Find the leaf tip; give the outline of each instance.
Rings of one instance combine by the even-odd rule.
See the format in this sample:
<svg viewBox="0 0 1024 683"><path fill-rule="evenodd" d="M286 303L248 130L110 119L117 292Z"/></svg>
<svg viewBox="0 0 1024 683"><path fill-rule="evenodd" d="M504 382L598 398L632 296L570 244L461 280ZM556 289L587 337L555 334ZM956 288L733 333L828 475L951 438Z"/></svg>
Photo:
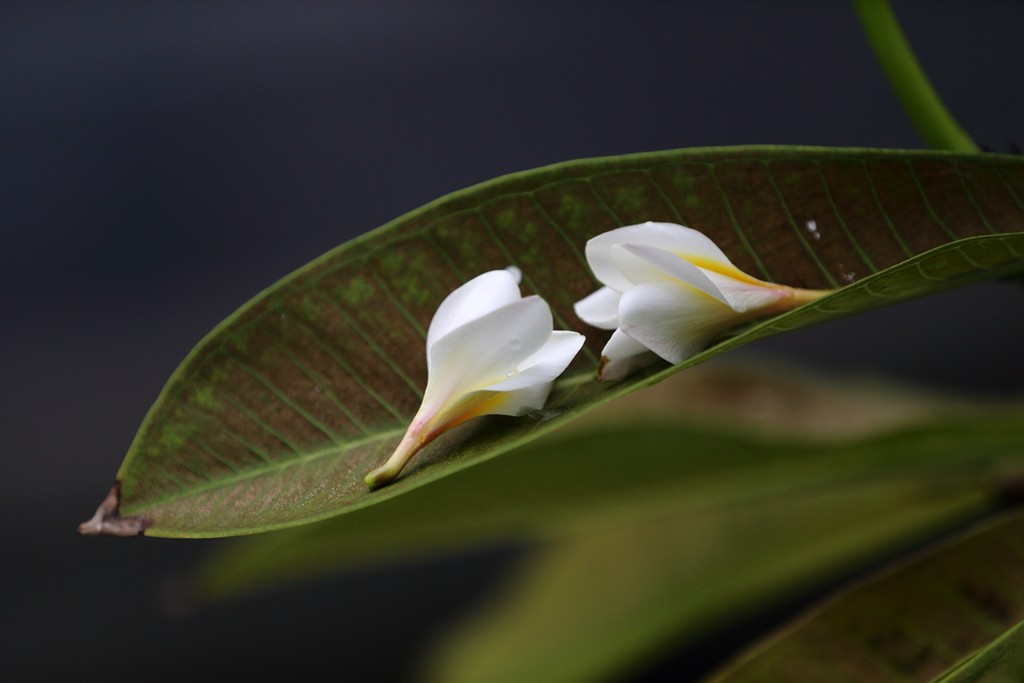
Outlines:
<svg viewBox="0 0 1024 683"><path fill-rule="evenodd" d="M92 517L79 525L78 530L81 535L90 536L98 536L103 535L121 537L126 537L142 535L147 528L152 525L152 521L141 517L121 517L119 513L121 483L117 480Z"/></svg>

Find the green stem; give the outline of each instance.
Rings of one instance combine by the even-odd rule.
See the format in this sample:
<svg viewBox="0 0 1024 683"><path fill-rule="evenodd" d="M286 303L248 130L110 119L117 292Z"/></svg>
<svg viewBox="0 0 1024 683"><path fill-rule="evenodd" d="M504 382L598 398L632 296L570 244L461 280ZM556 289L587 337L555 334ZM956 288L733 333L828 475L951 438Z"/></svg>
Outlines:
<svg viewBox="0 0 1024 683"><path fill-rule="evenodd" d="M955 121L938 96L914 55L887 0L852 0L865 33L894 91L921 137L932 148L966 152L978 152L978 147Z"/></svg>

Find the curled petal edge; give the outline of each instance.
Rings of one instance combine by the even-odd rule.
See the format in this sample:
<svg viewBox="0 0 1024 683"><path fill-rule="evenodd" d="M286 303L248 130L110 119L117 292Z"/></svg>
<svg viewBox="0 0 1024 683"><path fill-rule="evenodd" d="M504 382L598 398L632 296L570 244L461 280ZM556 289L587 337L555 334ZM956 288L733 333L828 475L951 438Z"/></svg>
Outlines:
<svg viewBox="0 0 1024 683"><path fill-rule="evenodd" d="M519 287L519 279L513 271L507 269L486 272L470 280L450 293L438 307L429 325L426 342L428 348L453 330L498 309L521 299Z"/></svg>
<svg viewBox="0 0 1024 683"><path fill-rule="evenodd" d="M621 293L609 287L602 287L574 304L574 312L583 322L600 329L613 330L618 327L618 305L621 297Z"/></svg>

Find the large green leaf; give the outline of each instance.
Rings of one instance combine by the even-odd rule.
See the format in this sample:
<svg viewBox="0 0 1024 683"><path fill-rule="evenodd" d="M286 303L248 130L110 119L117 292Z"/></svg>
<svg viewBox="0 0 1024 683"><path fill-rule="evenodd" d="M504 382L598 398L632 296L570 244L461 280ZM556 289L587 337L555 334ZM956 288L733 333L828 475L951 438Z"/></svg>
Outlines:
<svg viewBox="0 0 1024 683"><path fill-rule="evenodd" d="M894 518L885 525L892 529L945 519L951 510L975 514L996 495L1005 477L1002 456L1024 446L1020 407L991 405L982 408L920 395L892 386L858 387L845 380L840 388L817 380L781 378L763 370L723 367L715 362L602 408L568 428L522 447L506 458L495 458L382 504L310 525L237 541L219 549L198 574L195 587L202 599L225 598L271 585L327 574L357 564L453 550L501 540L561 539L647 518L681 515L703 520L734 519L750 510L804 498L820 501L833 494L834 525L882 506L892 516L901 505L907 519ZM814 518L804 524L819 525L819 513L806 504L801 509ZM791 539L810 542L794 529ZM914 516L927 508L933 516Z"/></svg>
<svg viewBox="0 0 1024 683"><path fill-rule="evenodd" d="M1011 233L1024 230L1024 160L1007 156L792 148L724 148L647 154L572 162L505 177L447 196L334 250L277 283L234 313L197 346L172 376L143 423L117 476L118 482L87 531L172 536L217 536L248 533L321 519L388 500L505 451L547 431L600 402L658 380L678 369L659 366L618 385L599 384L592 378L605 334L585 327L572 315L572 303L596 287L581 253L588 238L616 226L647 220L679 221L709 234L742 269L763 278L805 288L843 287L833 295L737 334L687 363L764 336L932 292L1024 270L1024 235ZM438 303L452 288L481 272L513 263L523 268L525 291L540 293L551 303L557 326L587 332L589 344L557 385L544 419L488 420L486 429L462 429L420 456L397 483L371 493L361 478L390 453L417 407L425 381L424 331Z"/></svg>
<svg viewBox="0 0 1024 683"><path fill-rule="evenodd" d="M942 677L936 683L1018 683L1024 679L1024 621L1020 621L1017 625L1010 629Z"/></svg>
<svg viewBox="0 0 1024 683"><path fill-rule="evenodd" d="M674 515L619 524L553 546L539 556L481 612L473 615L443 641L428 663L429 679L454 683L462 681L589 681L610 679L655 654L692 643L831 578L847 575L930 529L934 530L979 510L976 485L950 480L912 483L908 478L885 479L881 477L823 486L788 496L777 494L707 510L680 510ZM816 668L800 669L799 652L788 661L799 673L788 679L774 679L760 669L742 681L791 680L795 681L848 680L825 676L831 661L852 645L842 640L828 646L828 655L816 655ZM878 631L885 631L886 613L877 609ZM809 640L803 644L809 652L819 643Z"/></svg>
<svg viewBox="0 0 1024 683"><path fill-rule="evenodd" d="M988 526L974 530L932 552L874 578L816 610L745 655L711 679L714 683L778 682L818 680L871 682L930 681L938 677L945 683L1024 680L1024 648L1020 624L1024 617L1024 513L1019 512ZM982 651L960 663L980 647Z"/></svg>

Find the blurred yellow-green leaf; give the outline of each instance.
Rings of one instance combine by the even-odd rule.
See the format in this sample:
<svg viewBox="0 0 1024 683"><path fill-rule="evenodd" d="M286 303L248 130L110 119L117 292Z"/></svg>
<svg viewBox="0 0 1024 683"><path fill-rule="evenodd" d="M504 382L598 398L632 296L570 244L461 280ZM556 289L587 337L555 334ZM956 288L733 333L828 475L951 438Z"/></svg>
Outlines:
<svg viewBox="0 0 1024 683"><path fill-rule="evenodd" d="M871 561L992 509L995 491L982 483L947 474L862 477L787 494L780 493L705 510L688 510L614 525L543 548L488 605L441 641L426 663L427 680L455 683L462 681L591 681L612 678L793 598L839 577L849 577ZM844 644L838 640L816 669L799 669L793 681L840 679L821 677ZM878 608L873 617L886 624L886 612ZM775 680L756 673L745 680ZM802 651L793 657L812 656Z"/></svg>
<svg viewBox="0 0 1024 683"><path fill-rule="evenodd" d="M1019 512L972 530L933 550L869 579L804 616L737 659L735 663L709 679L709 683L798 682L813 680L878 682L939 680L945 683L1024 681L1024 648L1020 624L1024 617L1024 513Z"/></svg>
<svg viewBox="0 0 1024 683"><path fill-rule="evenodd" d="M954 669L939 679L936 683L1016 683L1024 679L1024 621L1021 621Z"/></svg>

